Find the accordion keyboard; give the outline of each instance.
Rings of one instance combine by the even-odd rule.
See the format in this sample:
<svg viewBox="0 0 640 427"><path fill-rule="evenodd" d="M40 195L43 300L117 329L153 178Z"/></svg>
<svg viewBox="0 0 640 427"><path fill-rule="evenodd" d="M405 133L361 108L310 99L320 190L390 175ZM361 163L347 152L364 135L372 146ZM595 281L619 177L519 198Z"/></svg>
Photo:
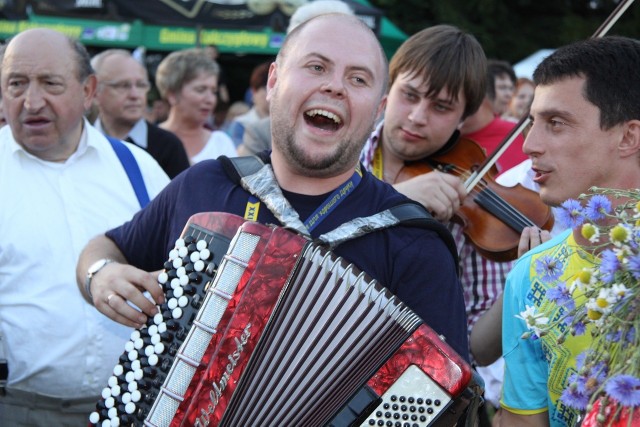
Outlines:
<svg viewBox="0 0 640 427"><path fill-rule="evenodd" d="M148 320L145 326L133 331L124 351L115 367L106 387L102 391L102 397L96 405L96 411L89 415L90 424L102 427L132 425L142 425L152 405L155 401L179 348L188 335L192 323L203 302L206 289L215 277L217 270L230 243L230 237L208 231L192 223L187 228L170 253L158 280L165 293L166 302L159 307L159 313Z"/></svg>
<svg viewBox="0 0 640 427"><path fill-rule="evenodd" d="M410 365L392 386L381 397L381 401L377 408L373 410L362 426L378 426L395 425L411 427L427 426L436 419L438 415L448 407L451 402L451 396L419 368L414 365Z"/></svg>

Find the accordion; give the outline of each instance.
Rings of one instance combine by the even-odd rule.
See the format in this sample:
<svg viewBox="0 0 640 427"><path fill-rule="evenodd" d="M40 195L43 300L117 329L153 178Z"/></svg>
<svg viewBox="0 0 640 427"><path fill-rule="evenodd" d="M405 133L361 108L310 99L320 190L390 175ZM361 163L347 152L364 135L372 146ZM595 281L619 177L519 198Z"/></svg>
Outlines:
<svg viewBox="0 0 640 427"><path fill-rule="evenodd" d="M404 304L369 276L322 246L284 228L259 224L226 213L202 213L191 217L158 278L167 298L159 313L139 329L133 331L89 421L97 426L130 425L154 427L183 426L311 426L384 425L399 426L454 425L471 402L479 399L482 384L468 364Z"/></svg>

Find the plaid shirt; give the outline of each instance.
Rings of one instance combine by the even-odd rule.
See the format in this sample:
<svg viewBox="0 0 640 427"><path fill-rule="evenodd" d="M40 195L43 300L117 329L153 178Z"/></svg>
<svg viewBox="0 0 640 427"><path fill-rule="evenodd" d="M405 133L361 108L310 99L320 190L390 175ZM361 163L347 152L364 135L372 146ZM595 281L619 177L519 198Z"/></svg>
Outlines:
<svg viewBox="0 0 640 427"><path fill-rule="evenodd" d="M471 328L482 314L491 307L503 290L507 275L513 266L515 262L495 262L482 257L475 249L471 243L466 240L461 226L452 222L448 226L454 238L459 254L461 273L461 283L463 287L466 310L468 318L468 328L470 333ZM367 141L362 151L360 160L365 168L370 171L373 169L373 161L375 152L382 133L383 122L380 122Z"/></svg>

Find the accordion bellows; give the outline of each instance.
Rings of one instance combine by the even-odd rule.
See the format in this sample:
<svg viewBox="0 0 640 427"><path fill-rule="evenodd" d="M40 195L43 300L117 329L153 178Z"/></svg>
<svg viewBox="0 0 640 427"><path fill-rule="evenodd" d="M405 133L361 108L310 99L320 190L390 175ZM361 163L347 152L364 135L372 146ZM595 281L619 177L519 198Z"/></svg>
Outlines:
<svg viewBox="0 0 640 427"><path fill-rule="evenodd" d="M455 401L469 402L469 385L473 382L471 368L407 307L380 284L335 254L303 237L281 227L265 226L223 212L193 215L171 254L159 279L168 298L158 315L133 334L90 420L94 425L201 426L213 425L228 426L419 425L430 425L460 410Z"/></svg>

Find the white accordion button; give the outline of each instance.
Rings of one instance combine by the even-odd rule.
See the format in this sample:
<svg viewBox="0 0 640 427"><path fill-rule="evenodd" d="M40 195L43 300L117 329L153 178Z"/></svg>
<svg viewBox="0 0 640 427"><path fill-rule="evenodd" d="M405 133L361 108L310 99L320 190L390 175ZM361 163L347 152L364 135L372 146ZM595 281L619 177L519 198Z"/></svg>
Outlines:
<svg viewBox="0 0 640 427"><path fill-rule="evenodd" d="M131 400L132 402L136 402L140 401L141 397L141 393L137 390L135 390L131 392Z"/></svg>
<svg viewBox="0 0 640 427"><path fill-rule="evenodd" d="M182 295L178 300L178 306L183 308L188 305L188 299L186 296Z"/></svg>
<svg viewBox="0 0 640 427"><path fill-rule="evenodd" d="M182 266L183 265L182 260L181 258L177 258L173 260L172 264L175 269L176 269Z"/></svg>
<svg viewBox="0 0 640 427"><path fill-rule="evenodd" d="M131 368L132 370L136 370L141 369L141 364L140 360L136 360L131 363Z"/></svg>
<svg viewBox="0 0 640 427"><path fill-rule="evenodd" d="M138 369L134 371L134 376L136 381L138 381L142 379L143 377L143 373L142 369Z"/></svg>
<svg viewBox="0 0 640 427"><path fill-rule="evenodd" d="M116 427L120 426L120 419L116 416L115 418L111 418L110 421L110 426L112 427Z"/></svg>
<svg viewBox="0 0 640 427"><path fill-rule="evenodd" d="M185 246L185 242L184 239L180 238L176 240L175 247L179 249L180 248Z"/></svg>
<svg viewBox="0 0 640 427"><path fill-rule="evenodd" d="M108 384L111 388L117 385L118 385L118 379L114 376L110 376L108 380Z"/></svg>
<svg viewBox="0 0 640 427"><path fill-rule="evenodd" d="M141 337L140 332L141 331L135 330L131 333L130 338L130 340L133 341L140 338Z"/></svg>
<svg viewBox="0 0 640 427"><path fill-rule="evenodd" d="M172 316L174 319L178 319L181 318L183 313L181 307L180 309L179 307L172 310Z"/></svg>
<svg viewBox="0 0 640 427"><path fill-rule="evenodd" d="M195 263L196 262L199 260L200 260L200 256L199 252L193 252L190 254L190 258L191 262Z"/></svg>
<svg viewBox="0 0 640 427"><path fill-rule="evenodd" d="M127 387L128 387L128 391L132 393L138 390L137 384L138 383L134 381L130 383L129 383Z"/></svg>
<svg viewBox="0 0 640 427"><path fill-rule="evenodd" d="M97 412L92 412L89 417L89 421L93 424L97 424L99 422L100 416Z"/></svg>
<svg viewBox="0 0 640 427"><path fill-rule="evenodd" d="M161 313L157 313L156 315L155 313L153 320L155 325L157 325L163 322L163 317Z"/></svg>
<svg viewBox="0 0 640 427"><path fill-rule="evenodd" d="M186 276L186 270L184 266L180 266L176 271L176 274L178 278L185 276Z"/></svg>
<svg viewBox="0 0 640 427"><path fill-rule="evenodd" d="M157 327L157 333L161 334L167 331L167 326L165 322L161 322Z"/></svg>
<svg viewBox="0 0 640 427"><path fill-rule="evenodd" d="M210 251L207 249L202 249L204 250L200 251L200 259L203 260L208 260L211 255Z"/></svg>
<svg viewBox="0 0 640 427"><path fill-rule="evenodd" d="M113 372L113 373L116 377L121 375L124 373L124 369L122 365L120 364L118 364L114 367Z"/></svg>
<svg viewBox="0 0 640 427"><path fill-rule="evenodd" d="M148 333L150 337L151 336L158 334L158 326L154 324L155 325L151 325L148 329ZM156 319L154 316L154 323Z"/></svg>
<svg viewBox="0 0 640 427"><path fill-rule="evenodd" d="M127 383L131 383L131 382L135 381L135 376L133 371L126 372L125 379Z"/></svg>
<svg viewBox="0 0 640 427"><path fill-rule="evenodd" d="M150 342L151 340L151 344L155 345L161 341L161 336L159 334L155 334L157 335L152 336Z"/></svg>
<svg viewBox="0 0 640 427"><path fill-rule="evenodd" d="M167 303L168 308L171 310L175 309L178 305L178 302L176 298L171 298Z"/></svg>
<svg viewBox="0 0 640 427"><path fill-rule="evenodd" d="M172 279L170 285L171 289L175 289L179 287L181 282L181 279L177 278L173 278L175 279Z"/></svg>
<svg viewBox="0 0 640 427"><path fill-rule="evenodd" d="M111 388L109 387L104 387L101 393L102 398L105 399L106 399L111 396Z"/></svg>
<svg viewBox="0 0 640 427"><path fill-rule="evenodd" d="M125 343L125 351L128 353L133 351L134 349L135 351L134 343L130 341L129 341Z"/></svg>
<svg viewBox="0 0 640 427"><path fill-rule="evenodd" d="M165 284L168 280L168 274L164 271L160 273L158 277L158 282L161 284Z"/></svg>
<svg viewBox="0 0 640 427"><path fill-rule="evenodd" d="M133 350L128 353L128 359L131 361L133 361L137 359L138 357L138 352L135 350Z"/></svg>
<svg viewBox="0 0 640 427"><path fill-rule="evenodd" d="M125 404L125 410L127 414L132 414L135 412L136 406L133 402L128 402L130 403Z"/></svg>
<svg viewBox="0 0 640 427"><path fill-rule="evenodd" d="M101 425L103 426L101 427L111 427L111 420L109 419L107 419L103 421Z"/></svg>
<svg viewBox="0 0 640 427"><path fill-rule="evenodd" d="M122 403L126 404L125 405L130 402L131 402L131 393L129 392L125 392L122 396Z"/></svg>
<svg viewBox="0 0 640 427"><path fill-rule="evenodd" d="M194 270L199 272L205 269L205 263L201 260L194 262Z"/></svg>
<svg viewBox="0 0 640 427"><path fill-rule="evenodd" d="M172 249L169 253L169 260L172 261L177 258L178 258L179 254L177 249Z"/></svg>
<svg viewBox="0 0 640 427"><path fill-rule="evenodd" d="M118 385L114 385L116 386L111 387L111 393L113 397L115 397L119 396L121 392L121 387Z"/></svg>
<svg viewBox="0 0 640 427"><path fill-rule="evenodd" d="M145 355L148 357L154 354L154 347L155 346L149 345L145 348Z"/></svg>
<svg viewBox="0 0 640 427"><path fill-rule="evenodd" d="M157 354L161 354L164 352L165 348L164 344L160 342L154 346L155 353Z"/></svg>
<svg viewBox="0 0 640 427"><path fill-rule="evenodd" d="M115 403L115 399L113 397L109 397L105 399L105 404L106 408L110 408L114 407Z"/></svg>
<svg viewBox="0 0 640 427"><path fill-rule="evenodd" d="M108 410L108 417L111 419L117 418L118 416L118 412L117 408L113 407Z"/></svg>
<svg viewBox="0 0 640 427"><path fill-rule="evenodd" d="M135 340L133 344L134 344L134 348L137 350L140 350L144 345L143 339L141 338L139 338Z"/></svg>
<svg viewBox="0 0 640 427"><path fill-rule="evenodd" d="M187 248L183 246L178 249L178 253L180 257L181 258L186 257L188 254L188 250Z"/></svg>
<svg viewBox="0 0 640 427"><path fill-rule="evenodd" d="M186 286L189 282L189 278L186 274L185 276L181 276L179 279L179 282L181 286ZM180 288L178 287L177 287L176 290Z"/></svg>
<svg viewBox="0 0 640 427"><path fill-rule="evenodd" d="M184 291L183 288L179 287L174 290L173 294L175 298L181 298L179 297L183 296Z"/></svg>
<svg viewBox="0 0 640 427"><path fill-rule="evenodd" d="M148 363L150 366L154 366L158 364L159 359L157 355L156 356L155 354L148 357Z"/></svg>
<svg viewBox="0 0 640 427"><path fill-rule="evenodd" d="M196 248L198 251L202 251L204 249L208 247L208 245L206 241L204 240L199 240L196 244Z"/></svg>

